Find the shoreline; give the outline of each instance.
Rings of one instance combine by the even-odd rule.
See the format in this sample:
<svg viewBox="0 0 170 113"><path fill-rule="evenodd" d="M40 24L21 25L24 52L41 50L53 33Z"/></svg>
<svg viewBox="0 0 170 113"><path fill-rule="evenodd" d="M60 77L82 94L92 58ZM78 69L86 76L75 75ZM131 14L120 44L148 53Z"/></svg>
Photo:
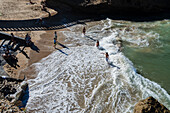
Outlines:
<svg viewBox="0 0 170 113"><path fill-rule="evenodd" d="M7 65L3 66L5 67L4 69L10 76L12 78L22 79L26 77L25 81L32 79L32 80L37 77L37 74L36 69L34 63L38 63L41 60L49 55L55 51L59 51L64 47L57 44L57 49L54 49L53 46L54 31L57 31L58 37L58 42L64 45L66 44L70 44L69 47L75 47L80 46L75 42L75 44L71 45L74 41L68 41L70 40L65 41L66 38L62 32L67 31L69 31L69 26L65 26L65 23L73 22L76 20L77 23L73 25L77 26L81 24L80 28L80 29L75 29L79 31L73 31L79 33L81 29L83 25L82 24L89 24L83 21L81 22L82 19L78 20L79 19L75 19L82 14L77 15L64 13L65 14L61 14L59 18L55 17L52 19L50 20L52 21L56 21L56 23L54 22L51 24L60 24L64 26L63 28L59 28L54 30L42 30L28 31L30 30L22 31L12 31L14 34L15 35L20 36L24 38L26 33L27 33L31 34L32 40L36 46L40 49L40 52L38 53L34 51L29 48L25 48L26 53L27 53L30 58L31 59L27 59L22 53L18 53L17 55L19 62L18 62L20 66L17 70L12 68ZM107 16L105 15L100 15L100 17L90 21L95 23L96 21L102 18L104 19ZM68 17L73 17L65 20L62 20L58 22L58 20L60 20L60 18L65 17L63 18ZM111 16L114 18L122 18L118 16L116 17ZM10 33L12 32L10 31L6 33ZM49 19L48 22L50 22ZM82 44L83 43L79 44L82 45ZM160 91L158 94L160 93L161 95ZM59 19L57 20L54 19ZM83 18L84 20L84 17ZM9 22L10 24L10 21Z"/></svg>
<svg viewBox="0 0 170 113"><path fill-rule="evenodd" d="M42 42L45 42L43 43L48 45L48 47L46 47L50 50L54 47L52 46L53 44L53 38L54 32L55 30L52 31L47 31L41 34L40 36L41 38L37 41L35 41L35 45L41 45ZM36 62L36 60L35 58L35 62L33 61L28 62L28 66L29 64L28 68L24 70L29 75L29 74L32 75L30 74L35 75L36 74L34 66L31 66L31 63L34 63ZM60 32L59 35L59 39L62 39L58 41L62 43L65 44L64 41L64 37L60 35ZM30 58L37 54L38 56L39 54L40 53L33 52L30 53ZM37 77L36 76L28 76L25 78L30 79ZM48 41L46 40L46 36L47 36L51 36L49 40L49 37L48 37ZM59 31L58 32L67 30L69 29L62 29ZM51 53L54 51L50 51ZM44 51L46 51L45 48ZM41 54L41 49L40 52ZM45 46L44 44L43 46ZM60 38L61 37L63 38ZM45 58L45 55L44 56ZM25 74L21 73L24 74L22 76Z"/></svg>
<svg viewBox="0 0 170 113"><path fill-rule="evenodd" d="M53 57L56 55L63 55L59 53L57 53L57 52L51 55L50 55L41 62L36 65L41 67L40 68L39 72L41 73L36 79L32 80L29 81L30 85L30 91L32 94L32 95L29 101L30 101L28 105L29 107L28 109L34 110L36 109L31 109L32 106L37 105L39 101L43 101L46 96L45 95L51 94L55 94L58 92L52 89L54 88L59 89L55 87L62 85L61 86L64 90L66 86L71 88L71 90L74 86L75 85L71 85L67 86L67 83L72 84L78 84L73 82L73 81L77 81L73 78L79 77L81 77L83 78L79 80L81 81L82 79L82 84L80 81L80 86L83 85L84 82L83 81L86 80L88 80L86 82L90 83L92 82L88 82L92 79L85 79L88 72L83 72L90 70L90 69L85 70L87 69L86 68L78 73L76 73L77 69L74 64L76 64L75 61L73 61L76 60L78 60L78 62L77 66L80 66L77 68L81 69L81 64L83 65L84 63L79 63L85 61L80 59L82 58L77 57L80 52L81 51L82 53L83 54L79 54L83 57L84 52L82 52L82 51L85 50L86 51L84 57L89 56L85 59L88 59L91 55L94 57L92 54L93 52L94 54L96 50L97 52L95 53L99 53L98 52L97 48L93 47L89 47L88 45L84 45L85 49L83 49L81 47L70 48L70 50L65 50L66 53L70 54L73 58L76 58L73 60L73 59L68 58L67 56L65 57L67 60L62 59L60 62L60 59ZM140 83L143 82L146 84L146 83L150 85L154 84L157 88L157 84L141 76L136 73L135 72L134 67L132 66L130 61L128 59L129 63L130 64L125 65L122 65L121 69L123 70L125 71L122 72L126 72L130 69L129 68L136 74L134 75L129 75L130 76L128 80L128 75L127 77L127 82L130 78L135 78L133 82L136 82L136 80L139 80L139 84L137 81L137 85L139 88ZM144 85L144 90L146 87L147 91L145 92L148 92L153 89L156 91L155 94L161 94L160 90L157 90L155 87L151 89L147 87ZM112 62L122 63L125 61L119 62L121 57L112 56L114 61ZM53 64L47 68L48 64L46 61L48 61ZM119 79L121 79L121 74L123 73L120 73L120 77L118 74L116 80ZM98 93L100 94L97 94L91 97L93 102L93 100L96 95L100 95L102 93ZM45 105L43 108L44 103L41 107L41 109L45 110L46 109ZM123 60L127 61L127 59L126 57L122 55L123 59ZM64 68L64 64L67 64L71 64L67 67L67 65L66 66L66 68ZM103 89L105 88L100 88L100 84L96 89ZM60 67L59 65L55 67L53 66L57 64L61 64L61 66ZM103 58L105 56L101 57L94 58L95 60L99 58ZM60 74L63 70L65 73L61 75ZM39 97L37 97L43 93L44 95L40 97ZM46 91L50 92L47 94L42 92L46 92ZM37 98L40 100L38 101L36 100L35 102L35 98ZM126 88L121 92L124 93L123 91L126 91ZM75 89L81 88L79 87L75 87ZM113 75L113 79L116 76L116 75ZM126 82L124 83L125 87L126 87ZM73 53L72 49L75 49ZM104 61L104 59L99 60L102 61ZM46 70L50 70L50 74L48 71ZM90 77L88 78L94 77L90 75ZM98 91L94 93L101 92L99 91ZM75 50L78 48L80 50ZM69 67L73 67L73 69L71 68L69 68ZM37 96L36 96L33 94L37 94ZM78 51L77 54L75 51ZM126 66L130 65L127 68ZM49 79L44 79L44 78L48 78ZM60 81L62 81L61 85L60 82ZM47 86L51 86L52 87L47 87ZM165 91L162 88L163 92ZM94 62L98 62L100 61L96 61ZM71 55L70 52L73 54ZM126 67L127 69L124 70ZM58 78L59 76L59 79L55 79ZM72 78L71 80L68 79ZM158 87L160 88L159 84ZM108 46L106 45L105 45L106 47ZM90 55L87 54L90 53ZM65 56L61 57L63 58ZM90 59L89 63L91 61ZM52 70L53 72L53 73L51 72ZM77 91L76 89L75 93ZM139 93L135 94L138 95L138 94ZM106 63L105 61L104 64ZM75 71L72 70L74 70L75 68ZM85 75L83 74L86 73ZM74 77L69 77L72 76ZM65 81L67 82L62 82ZM108 85L103 85L106 86Z"/></svg>

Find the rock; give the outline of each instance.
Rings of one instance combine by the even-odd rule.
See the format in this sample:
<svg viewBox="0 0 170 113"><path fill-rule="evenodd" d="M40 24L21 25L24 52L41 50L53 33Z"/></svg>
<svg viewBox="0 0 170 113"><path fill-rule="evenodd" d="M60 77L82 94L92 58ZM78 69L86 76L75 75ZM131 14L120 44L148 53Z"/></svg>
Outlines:
<svg viewBox="0 0 170 113"><path fill-rule="evenodd" d="M62 4L66 5L70 7L70 9L75 9L82 12L83 11L87 13L97 13L114 12L137 12L138 14L139 10L141 12L151 13L156 12L160 12L166 10L170 10L170 0L46 0L47 7L48 6L56 7L55 6L55 5Z"/></svg>
<svg viewBox="0 0 170 113"><path fill-rule="evenodd" d="M16 112L18 113L18 109L20 109L16 106L22 106L22 102L21 100L24 94L26 89L28 88L28 84L24 81L19 79L9 78L7 77L3 78L5 77L0 77L0 112L6 113L5 112L9 113Z"/></svg>
<svg viewBox="0 0 170 113"><path fill-rule="evenodd" d="M4 99L0 99L0 112L3 113L14 113L12 112L22 113L20 109L16 106L15 106L8 101L9 100Z"/></svg>
<svg viewBox="0 0 170 113"><path fill-rule="evenodd" d="M170 113L170 109L169 111L164 105L160 104L157 100L152 97L148 97L147 99L139 101L135 106L134 111L134 113Z"/></svg>
<svg viewBox="0 0 170 113"><path fill-rule="evenodd" d="M24 94L26 89L27 89L28 85L26 82L23 82L19 85L21 86L17 88L17 92L14 94L9 96L11 97L8 97L12 99L11 102L16 105L19 105L17 103L20 101Z"/></svg>
<svg viewBox="0 0 170 113"><path fill-rule="evenodd" d="M0 79L0 93L2 94L1 97L4 96L4 97L8 95L9 94L14 94L16 92L16 88L19 86L19 82L14 81L10 81L6 79Z"/></svg>

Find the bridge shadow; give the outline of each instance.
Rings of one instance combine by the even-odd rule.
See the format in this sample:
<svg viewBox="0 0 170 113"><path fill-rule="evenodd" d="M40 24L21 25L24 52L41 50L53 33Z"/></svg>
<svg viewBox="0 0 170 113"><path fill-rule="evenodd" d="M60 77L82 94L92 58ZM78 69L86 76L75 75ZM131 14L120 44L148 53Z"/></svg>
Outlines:
<svg viewBox="0 0 170 113"><path fill-rule="evenodd" d="M12 56L9 58L4 60L10 65L10 66L15 68L16 70L18 66L19 68L20 66L16 63L18 63L18 59L17 58L13 58Z"/></svg>

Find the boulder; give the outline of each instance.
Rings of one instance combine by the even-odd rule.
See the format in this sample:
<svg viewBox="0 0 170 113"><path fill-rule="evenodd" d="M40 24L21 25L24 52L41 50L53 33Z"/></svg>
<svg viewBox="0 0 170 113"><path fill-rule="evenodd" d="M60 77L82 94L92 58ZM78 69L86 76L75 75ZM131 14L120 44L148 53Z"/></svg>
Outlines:
<svg viewBox="0 0 170 113"><path fill-rule="evenodd" d="M170 109L169 111L164 105L160 104L157 100L152 97L149 97L144 100L139 101L135 106L134 111L134 113L170 113Z"/></svg>

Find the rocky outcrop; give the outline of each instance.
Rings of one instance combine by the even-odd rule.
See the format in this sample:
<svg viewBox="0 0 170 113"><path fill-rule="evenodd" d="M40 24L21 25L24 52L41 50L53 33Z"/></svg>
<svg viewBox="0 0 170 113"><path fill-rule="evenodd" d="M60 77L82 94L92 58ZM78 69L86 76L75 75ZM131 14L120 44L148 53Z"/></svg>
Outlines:
<svg viewBox="0 0 170 113"><path fill-rule="evenodd" d="M7 76L4 76L0 77L0 111L1 113L8 112L20 112L20 109L17 107L23 108L21 109L25 110L25 105L23 105L22 101L22 97L23 97L28 87L28 85L25 81L24 83L23 80L11 78L5 77Z"/></svg>
<svg viewBox="0 0 170 113"><path fill-rule="evenodd" d="M170 1L168 0L46 0L47 5L52 6L54 6L58 4L64 4L68 6L69 6L74 9L79 9L76 11L83 11L89 13L94 13L117 12L143 12L148 13L159 12L163 11L168 10L170 9Z"/></svg>
<svg viewBox="0 0 170 113"><path fill-rule="evenodd" d="M152 97L148 97L147 99L139 101L135 106L134 113L170 113L170 109L169 111L164 105L160 104L157 100Z"/></svg>
<svg viewBox="0 0 170 113"><path fill-rule="evenodd" d="M0 77L0 94L1 98L3 98L9 94L14 94L16 91L17 87L19 87L21 80L19 80L11 78L4 77Z"/></svg>
<svg viewBox="0 0 170 113"><path fill-rule="evenodd" d="M16 103L20 103L22 99L23 95L24 97L25 92L28 87L28 84L26 82L22 82L24 83L21 83L20 87L18 88L16 93L12 95L9 95L8 99L9 97L11 101L11 103L13 103L18 106L22 106L23 105L19 105Z"/></svg>
<svg viewBox="0 0 170 113"><path fill-rule="evenodd" d="M21 111L18 107L13 104L11 104L8 100L4 99L0 99L0 113L24 113L22 112Z"/></svg>

